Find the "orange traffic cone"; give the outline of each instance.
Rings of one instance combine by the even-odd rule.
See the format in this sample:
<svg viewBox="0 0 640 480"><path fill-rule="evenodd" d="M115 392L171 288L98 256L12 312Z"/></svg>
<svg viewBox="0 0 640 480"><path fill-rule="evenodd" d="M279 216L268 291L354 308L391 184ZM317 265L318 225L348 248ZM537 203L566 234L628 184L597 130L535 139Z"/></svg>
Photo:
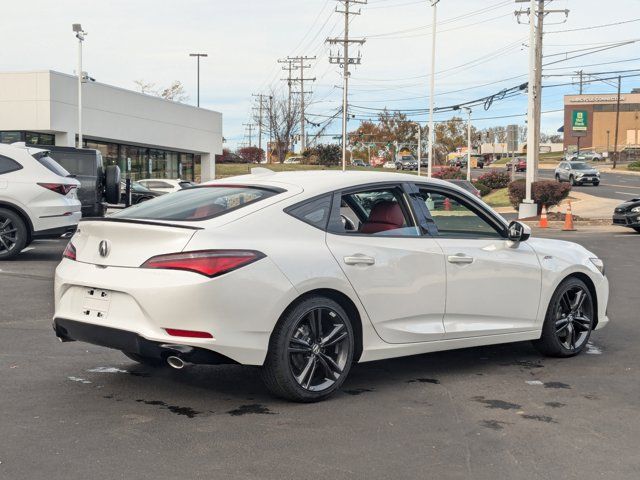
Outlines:
<svg viewBox="0 0 640 480"><path fill-rule="evenodd" d="M541 228L547 228L549 227L547 215L547 210L545 205L543 205L542 210L542 211L538 227Z"/></svg>
<svg viewBox="0 0 640 480"><path fill-rule="evenodd" d="M571 208L571 204L572 203L568 202L568 207L566 213L564 227L563 225L562 231L574 231L576 230L574 226L573 219L573 217Z"/></svg>
<svg viewBox="0 0 640 480"><path fill-rule="evenodd" d="M450 198L445 198L444 203L444 210L446 211L450 211L451 209L451 203L449 199Z"/></svg>

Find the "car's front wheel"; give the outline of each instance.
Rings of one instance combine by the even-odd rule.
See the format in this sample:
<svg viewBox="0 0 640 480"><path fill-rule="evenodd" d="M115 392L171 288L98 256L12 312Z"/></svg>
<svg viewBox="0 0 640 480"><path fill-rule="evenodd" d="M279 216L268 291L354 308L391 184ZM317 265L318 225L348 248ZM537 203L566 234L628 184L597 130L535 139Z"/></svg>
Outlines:
<svg viewBox="0 0 640 480"><path fill-rule="evenodd" d="M536 349L546 355L557 357L569 357L579 354L586 346L592 330L595 315L593 298L586 284L579 278L571 277L562 282L555 291L548 307L540 339L533 342Z"/></svg>
<svg viewBox="0 0 640 480"><path fill-rule="evenodd" d="M572 174L569 179L570 184L573 186L575 186L577 184L574 176Z"/></svg>
<svg viewBox="0 0 640 480"><path fill-rule="evenodd" d="M0 208L0 260L7 260L15 257L24 249L27 243L27 239L28 235L27 228L23 220L14 212L8 209Z"/></svg>
<svg viewBox="0 0 640 480"><path fill-rule="evenodd" d="M559 183L561 182L559 174L558 175L556 172L555 177L556 182L560 182Z"/></svg>
<svg viewBox="0 0 640 480"><path fill-rule="evenodd" d="M640 233L640 227L632 227L636 232Z"/></svg>
<svg viewBox="0 0 640 480"><path fill-rule="evenodd" d="M298 402L313 402L325 399L341 387L349 372L353 360L354 344L354 337L352 325L344 309L337 302L322 296L310 296L303 300L288 311L278 323L272 335L267 356L262 371L262 377L268 389L276 396Z"/></svg>

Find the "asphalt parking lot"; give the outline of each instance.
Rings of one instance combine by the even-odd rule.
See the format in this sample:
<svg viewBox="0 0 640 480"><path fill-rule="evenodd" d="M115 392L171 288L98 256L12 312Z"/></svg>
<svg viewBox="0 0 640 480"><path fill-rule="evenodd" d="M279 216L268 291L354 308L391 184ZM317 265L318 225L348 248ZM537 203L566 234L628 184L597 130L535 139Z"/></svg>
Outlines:
<svg viewBox="0 0 640 480"><path fill-rule="evenodd" d="M569 232L547 232L543 235L577 241L604 259L611 284L610 326L594 334L587 353L568 360L543 358L527 343L468 349L358 365L353 370L339 394L324 403L305 405L288 403L270 398L255 369L240 366L192 367L182 371L149 369L133 363L118 352L80 343L59 344L51 329L53 272L65 244L61 241L37 242L14 261L0 264L0 479L114 479L201 478L224 479L352 478L515 479L636 479L640 470L640 370L639 313L640 236L624 229Z"/></svg>

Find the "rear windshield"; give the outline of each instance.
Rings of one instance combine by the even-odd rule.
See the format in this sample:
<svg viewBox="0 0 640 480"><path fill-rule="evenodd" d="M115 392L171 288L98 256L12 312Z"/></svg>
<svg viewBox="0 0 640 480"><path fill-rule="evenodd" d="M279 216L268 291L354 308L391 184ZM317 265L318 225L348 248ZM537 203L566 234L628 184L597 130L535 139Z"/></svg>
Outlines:
<svg viewBox="0 0 640 480"><path fill-rule="evenodd" d="M182 190L153 199L131 207L114 214L110 217L119 218L129 218L153 220L188 221L196 221L209 219L232 211L273 196L284 190L249 186L203 186Z"/></svg>
<svg viewBox="0 0 640 480"><path fill-rule="evenodd" d="M54 157L56 162L69 172L75 175L82 176L97 176L97 162L95 153L83 152L54 152L50 155Z"/></svg>
<svg viewBox="0 0 640 480"><path fill-rule="evenodd" d="M45 153L41 153L39 154L35 154L34 157L39 163L55 174L63 177L67 177L71 174L60 165L52 158Z"/></svg>

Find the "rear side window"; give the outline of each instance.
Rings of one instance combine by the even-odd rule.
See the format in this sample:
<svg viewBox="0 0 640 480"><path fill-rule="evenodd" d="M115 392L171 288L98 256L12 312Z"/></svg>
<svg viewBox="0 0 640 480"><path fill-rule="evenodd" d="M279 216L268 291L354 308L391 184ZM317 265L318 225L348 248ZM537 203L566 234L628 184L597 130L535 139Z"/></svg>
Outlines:
<svg viewBox="0 0 640 480"><path fill-rule="evenodd" d="M112 215L110 217L156 220L181 221L197 221L210 219L268 198L284 191L280 189L248 186L203 186L177 191L134 206Z"/></svg>
<svg viewBox="0 0 640 480"><path fill-rule="evenodd" d="M33 157L42 165L53 173L62 177L66 177L70 176L69 172L66 170L45 152L46 153L37 154Z"/></svg>
<svg viewBox="0 0 640 480"><path fill-rule="evenodd" d="M22 169L21 165L15 161L7 157L0 155L0 175Z"/></svg>
<svg viewBox="0 0 640 480"><path fill-rule="evenodd" d="M97 176L98 161L97 156L91 153L77 152L55 152L50 154L50 155L59 165L72 174L82 176Z"/></svg>
<svg viewBox="0 0 640 480"><path fill-rule="evenodd" d="M327 195L322 197L296 205L285 210L287 213L300 220L322 230L325 230L330 216L332 195Z"/></svg>

